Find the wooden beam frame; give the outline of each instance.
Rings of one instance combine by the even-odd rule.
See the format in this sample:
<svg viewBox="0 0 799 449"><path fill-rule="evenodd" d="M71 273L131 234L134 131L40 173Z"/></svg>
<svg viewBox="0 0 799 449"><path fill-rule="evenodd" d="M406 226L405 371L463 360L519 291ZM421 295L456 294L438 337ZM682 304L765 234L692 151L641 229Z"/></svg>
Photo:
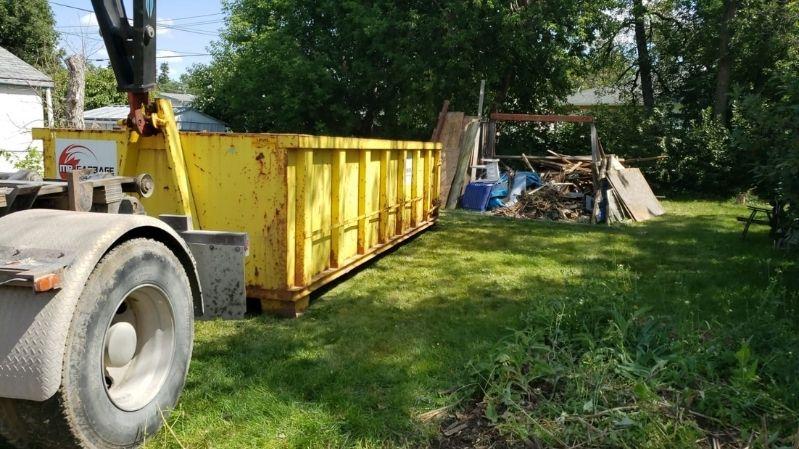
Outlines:
<svg viewBox="0 0 799 449"><path fill-rule="evenodd" d="M591 116L585 115L540 115L524 114L502 113L491 113L490 119L496 121L525 122L554 123L593 123L595 119Z"/></svg>

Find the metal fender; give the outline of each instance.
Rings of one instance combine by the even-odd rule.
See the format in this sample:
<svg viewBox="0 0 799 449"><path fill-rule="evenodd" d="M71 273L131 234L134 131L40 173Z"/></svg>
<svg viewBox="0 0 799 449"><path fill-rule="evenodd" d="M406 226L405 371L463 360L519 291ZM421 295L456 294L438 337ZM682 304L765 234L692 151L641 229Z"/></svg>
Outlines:
<svg viewBox="0 0 799 449"><path fill-rule="evenodd" d="M195 313L202 314L202 301L195 263L185 242L176 232L160 220L146 216L87 213L40 209L13 213L0 219L0 254L44 253L63 260L65 268L61 276L61 289L36 294L31 287L0 285L0 397L37 401L47 400L55 394L60 386L67 335L77 304L85 283L96 265L111 248L129 239L145 237L160 241L170 248L182 262L192 285Z"/></svg>

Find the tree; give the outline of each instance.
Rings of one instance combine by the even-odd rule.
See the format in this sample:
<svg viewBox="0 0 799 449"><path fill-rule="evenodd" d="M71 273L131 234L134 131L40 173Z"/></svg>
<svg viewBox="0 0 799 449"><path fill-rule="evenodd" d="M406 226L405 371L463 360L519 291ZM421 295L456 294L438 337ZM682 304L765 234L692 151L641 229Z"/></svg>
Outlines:
<svg viewBox="0 0 799 449"><path fill-rule="evenodd" d="M549 110L572 89L572 75L579 70L579 61L585 57L585 43L593 40L593 14L600 2L569 0L554 2L459 0L412 0L401 4L387 0L288 0L269 2L254 0L232 0L226 5L230 16L222 39L213 50L214 60L209 66L194 68L190 87L200 93L198 105L229 123L233 129L251 131L262 130L422 138L428 137L442 100L450 99L453 108L474 112L480 79L487 79L488 102L494 108L529 112Z"/></svg>
<svg viewBox="0 0 799 449"><path fill-rule="evenodd" d="M724 0L724 12L721 22L719 37L719 51L716 87L714 99L714 112L717 118L725 124L727 121L728 101L731 78L732 62L730 49L731 35L732 34L731 25L737 9L737 0Z"/></svg>
<svg viewBox="0 0 799 449"><path fill-rule="evenodd" d="M170 71L168 63L164 62L160 65L160 73L157 79L157 91L162 92L183 93L187 91L185 80L181 77L178 81L171 79L169 73Z"/></svg>
<svg viewBox="0 0 799 449"><path fill-rule="evenodd" d="M118 91L116 79L113 70L109 67L100 67L89 65L86 74L85 103L87 109L93 109L105 106L114 105L121 105L127 102L125 93Z"/></svg>
<svg viewBox="0 0 799 449"><path fill-rule="evenodd" d="M69 74L69 79L66 100L66 117L68 125L73 128L84 129L84 119L83 115L85 107L85 72L86 62L83 55L71 55L66 61Z"/></svg>
<svg viewBox="0 0 799 449"><path fill-rule="evenodd" d="M56 51L57 35L52 11L47 0L0 0L0 45L23 60L40 68L46 68L57 65Z"/></svg>
<svg viewBox="0 0 799 449"><path fill-rule="evenodd" d="M168 84L171 80L169 74L169 66L167 62L162 62L160 66L160 72L157 78L157 83L160 85Z"/></svg>
<svg viewBox="0 0 799 449"><path fill-rule="evenodd" d="M646 10L641 0L633 0L632 5L632 12L634 24L634 30L637 52L638 66L641 84L642 95L645 109L650 113L653 109L655 104L651 62L648 46L649 45L647 37L645 20Z"/></svg>

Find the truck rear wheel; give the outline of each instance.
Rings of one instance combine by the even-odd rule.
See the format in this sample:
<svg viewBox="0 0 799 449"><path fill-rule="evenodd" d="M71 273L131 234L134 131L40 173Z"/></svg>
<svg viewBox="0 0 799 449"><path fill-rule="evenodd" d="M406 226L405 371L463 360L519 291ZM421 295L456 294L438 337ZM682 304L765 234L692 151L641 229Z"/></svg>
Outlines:
<svg viewBox="0 0 799 449"><path fill-rule="evenodd" d="M11 443L21 447L34 447L112 449L135 447L160 429L164 418L177 402L185 381L191 356L193 336L193 310L190 284L182 265L166 246L153 240L135 239L124 243L109 252L97 266L89 278L81 295L68 335L61 388L54 397L44 403L0 398L0 428Z"/></svg>

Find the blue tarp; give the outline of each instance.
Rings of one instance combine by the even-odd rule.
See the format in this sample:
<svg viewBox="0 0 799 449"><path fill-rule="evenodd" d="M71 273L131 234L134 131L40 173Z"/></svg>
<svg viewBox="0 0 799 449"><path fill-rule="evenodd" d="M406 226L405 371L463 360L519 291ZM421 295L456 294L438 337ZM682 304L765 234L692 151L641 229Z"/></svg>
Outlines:
<svg viewBox="0 0 799 449"><path fill-rule="evenodd" d="M490 210L505 206L507 204L513 204L521 193L529 189L538 187L543 184L539 174L535 172L524 171L517 172L512 183L512 187L509 191L509 179L507 173L502 173L498 182L477 181L468 184L461 202L461 207L470 210L483 211Z"/></svg>
<svg viewBox="0 0 799 449"><path fill-rule="evenodd" d="M505 204L504 200L508 194L508 177L507 173L502 173L499 182L495 184L492 189L489 201L487 206L487 210L491 210L496 208L503 207Z"/></svg>

